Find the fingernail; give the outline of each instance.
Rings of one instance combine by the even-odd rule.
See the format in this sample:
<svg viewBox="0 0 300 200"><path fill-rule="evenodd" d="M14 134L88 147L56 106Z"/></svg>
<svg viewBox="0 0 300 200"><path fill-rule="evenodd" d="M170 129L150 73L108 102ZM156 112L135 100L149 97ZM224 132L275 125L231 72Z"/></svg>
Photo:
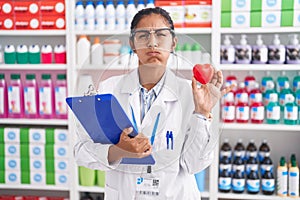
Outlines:
<svg viewBox="0 0 300 200"><path fill-rule="evenodd" d="M132 129L134 128L130 127L126 129L128 130L127 131L130 133L134 130Z"/></svg>

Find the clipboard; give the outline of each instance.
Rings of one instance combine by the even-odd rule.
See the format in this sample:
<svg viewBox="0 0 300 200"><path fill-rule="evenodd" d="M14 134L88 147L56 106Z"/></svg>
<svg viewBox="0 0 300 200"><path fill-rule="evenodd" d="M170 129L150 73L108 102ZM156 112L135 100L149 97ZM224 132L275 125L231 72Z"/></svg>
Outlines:
<svg viewBox="0 0 300 200"><path fill-rule="evenodd" d="M87 96L67 97L66 101L68 105L74 114L91 138L95 143L108 144L116 144L119 142L120 136L124 128L133 127L133 132L129 135L134 138L138 133L134 126L132 124L128 117L116 98L116 97L111 94L97 94L95 95ZM142 158L123 158L120 164L129 164L152 165L156 163L152 155Z"/></svg>

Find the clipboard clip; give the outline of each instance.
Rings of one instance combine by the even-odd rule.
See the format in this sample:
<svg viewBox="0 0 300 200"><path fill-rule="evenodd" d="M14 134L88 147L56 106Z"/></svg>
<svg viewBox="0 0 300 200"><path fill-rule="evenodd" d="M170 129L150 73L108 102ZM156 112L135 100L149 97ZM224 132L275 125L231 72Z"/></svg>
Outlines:
<svg viewBox="0 0 300 200"><path fill-rule="evenodd" d="M88 86L88 90L85 94L84 92L84 96L94 96L98 93L94 86L91 84Z"/></svg>

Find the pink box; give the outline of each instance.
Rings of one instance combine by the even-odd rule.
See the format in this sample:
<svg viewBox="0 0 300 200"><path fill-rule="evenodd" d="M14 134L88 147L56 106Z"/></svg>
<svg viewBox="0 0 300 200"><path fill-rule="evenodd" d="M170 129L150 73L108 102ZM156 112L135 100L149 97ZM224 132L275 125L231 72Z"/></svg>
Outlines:
<svg viewBox="0 0 300 200"><path fill-rule="evenodd" d="M39 7L40 9L39 2L37 1L30 1L26 0L24 1L15 1L14 4L13 8L15 16L23 16L39 17L40 13Z"/></svg>
<svg viewBox="0 0 300 200"><path fill-rule="evenodd" d="M40 22L39 17L35 17L21 16L16 16L15 19L15 29L20 30L35 30L40 29Z"/></svg>
<svg viewBox="0 0 300 200"><path fill-rule="evenodd" d="M53 15L60 15L64 16L65 14L65 4L64 0L41 0L40 3L40 11L42 16Z"/></svg>

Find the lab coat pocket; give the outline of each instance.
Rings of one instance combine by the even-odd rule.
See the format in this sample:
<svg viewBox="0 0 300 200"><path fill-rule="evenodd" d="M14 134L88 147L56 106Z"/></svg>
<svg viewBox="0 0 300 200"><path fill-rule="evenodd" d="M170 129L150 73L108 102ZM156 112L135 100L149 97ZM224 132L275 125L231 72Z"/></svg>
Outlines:
<svg viewBox="0 0 300 200"><path fill-rule="evenodd" d="M114 189L111 187L107 185L105 187L105 200L119 200L119 192L115 189Z"/></svg>

